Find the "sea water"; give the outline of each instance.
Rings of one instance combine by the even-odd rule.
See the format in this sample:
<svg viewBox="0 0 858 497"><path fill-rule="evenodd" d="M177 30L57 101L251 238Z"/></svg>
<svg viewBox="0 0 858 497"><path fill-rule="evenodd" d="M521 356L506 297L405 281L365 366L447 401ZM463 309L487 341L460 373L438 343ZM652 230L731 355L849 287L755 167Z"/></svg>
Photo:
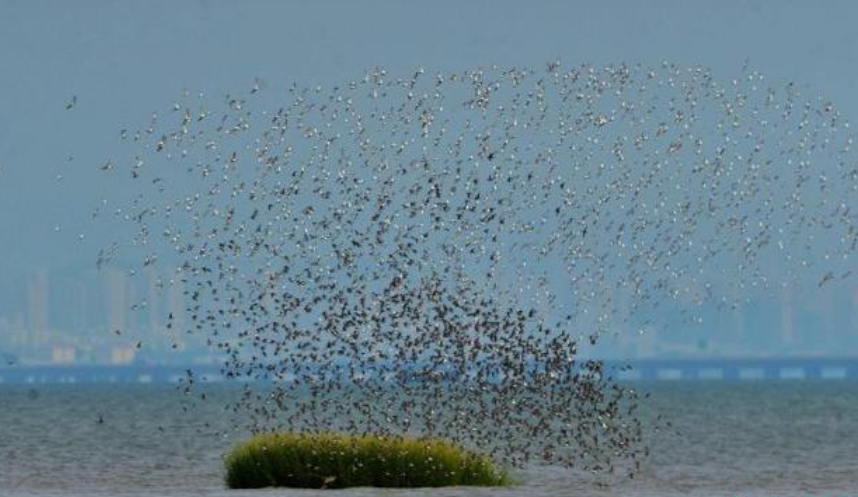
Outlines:
<svg viewBox="0 0 858 497"><path fill-rule="evenodd" d="M635 383L635 388L652 393L642 406L642 416L651 420L661 413L673 426L652 435L651 453L634 479L619 479L606 488L577 472L562 468L532 467L513 473L518 483L509 489L425 489L409 490L351 489L339 491L229 491L223 484L222 454L248 434L230 429L230 414L222 407L238 392L227 384L208 385L207 401L196 400L170 385L0 385L0 496L188 496L205 495L242 497L246 495L405 496L610 496L858 496L858 381L716 381Z"/></svg>

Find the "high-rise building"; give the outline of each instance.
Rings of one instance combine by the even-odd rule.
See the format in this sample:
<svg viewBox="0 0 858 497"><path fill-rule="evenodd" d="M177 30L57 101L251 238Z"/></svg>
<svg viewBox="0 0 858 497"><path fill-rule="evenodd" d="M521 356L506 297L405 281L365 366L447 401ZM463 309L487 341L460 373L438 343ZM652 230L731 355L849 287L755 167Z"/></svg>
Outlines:
<svg viewBox="0 0 858 497"><path fill-rule="evenodd" d="M787 285L783 287L781 303L781 339L784 345L792 344L794 340L792 290L791 286Z"/></svg>
<svg viewBox="0 0 858 497"><path fill-rule="evenodd" d="M7 353L12 353L19 356L24 350L26 342L26 335L21 323L3 316L0 320L0 351Z"/></svg>
<svg viewBox="0 0 858 497"><path fill-rule="evenodd" d="M11 325L13 332L18 338L17 343L19 344L18 353L21 354L25 353L28 340L28 335L26 331L25 321L23 313L18 312L12 320Z"/></svg>
<svg viewBox="0 0 858 497"><path fill-rule="evenodd" d="M126 279L126 305L128 306L126 310L131 312L126 314L125 324L128 329L136 333L140 329L142 315L141 298L138 294L140 293L138 287L138 279L132 279L130 281Z"/></svg>
<svg viewBox="0 0 858 497"><path fill-rule="evenodd" d="M174 331L180 330L184 327L185 304L184 285L177 276L169 281L169 311L172 316L172 326Z"/></svg>
<svg viewBox="0 0 858 497"><path fill-rule="evenodd" d="M127 278L124 272L115 268L108 268L105 274L106 304L107 325L111 331L124 331L126 327L127 295Z"/></svg>
<svg viewBox="0 0 858 497"><path fill-rule="evenodd" d="M163 295L163 282L158 271L154 269L151 269L147 272L148 276L148 330L151 334L156 335L160 333L163 323L163 316L161 316L161 303Z"/></svg>
<svg viewBox="0 0 858 497"><path fill-rule="evenodd" d="M40 267L35 269L28 282L28 320L29 336L28 345L30 349L27 353L33 353L46 344L49 333L49 277L47 268Z"/></svg>
<svg viewBox="0 0 858 497"><path fill-rule="evenodd" d="M72 323L73 327L72 332L81 336L87 332L88 332L87 311L87 287L82 281L74 284L74 294L72 297L73 302L72 317Z"/></svg>
<svg viewBox="0 0 858 497"><path fill-rule="evenodd" d="M15 342L16 337L13 335L10 324L6 317L0 317L0 352L8 352L15 348L17 344Z"/></svg>
<svg viewBox="0 0 858 497"><path fill-rule="evenodd" d="M169 281L168 300L169 298L168 307L169 313L167 325L164 327L170 327L167 331L170 344L172 350L177 352L185 350L186 344L186 336L183 332L185 329L185 314L186 308L185 293L185 287L177 273Z"/></svg>
<svg viewBox="0 0 858 497"><path fill-rule="evenodd" d="M853 294L852 311L852 331L856 334L858 334L858 289L856 289Z"/></svg>
<svg viewBox="0 0 858 497"><path fill-rule="evenodd" d="M735 339L734 345L741 346L742 341L745 340L745 301L741 296L737 296L734 302L733 315Z"/></svg>

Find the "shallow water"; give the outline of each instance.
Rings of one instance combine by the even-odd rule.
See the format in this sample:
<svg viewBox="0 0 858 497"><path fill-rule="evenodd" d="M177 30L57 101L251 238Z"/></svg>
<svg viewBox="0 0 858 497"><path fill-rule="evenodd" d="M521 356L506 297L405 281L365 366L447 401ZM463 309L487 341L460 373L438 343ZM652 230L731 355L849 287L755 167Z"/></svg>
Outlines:
<svg viewBox="0 0 858 497"><path fill-rule="evenodd" d="M351 489L342 491L262 491L240 492L226 490L222 484L221 456L243 433L217 434L229 430L229 416L218 406L235 391L221 385L210 392L210 399L184 412L189 400L170 386L0 386L0 495L9 497L46 495L99 496L285 495L412 496L502 495L512 497L546 495L588 496L593 495L652 496L695 495L715 496L858 495L858 381L796 382L668 382L640 384L641 389L653 392L644 415L666 414L675 429L657 434L642 472L633 480L623 480L603 490L575 472L559 468L531 468L515 474L520 484L510 489L434 489L408 490Z"/></svg>

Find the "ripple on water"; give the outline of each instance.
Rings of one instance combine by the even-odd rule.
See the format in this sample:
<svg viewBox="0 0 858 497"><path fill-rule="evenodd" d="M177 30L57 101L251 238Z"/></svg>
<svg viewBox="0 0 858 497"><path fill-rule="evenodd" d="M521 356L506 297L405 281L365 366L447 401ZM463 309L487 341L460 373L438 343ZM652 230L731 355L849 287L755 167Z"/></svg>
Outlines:
<svg viewBox="0 0 858 497"><path fill-rule="evenodd" d="M622 481L602 490L577 473L561 468L533 468L517 473L521 485L508 489L468 489L467 495L520 497L537 495L598 496L621 495L638 497L704 494L708 496L821 494L848 495L858 492L858 415L858 381L823 382L800 381L794 382L727 382L648 384L653 395L643 415L666 414L676 431L657 434L650 457L634 481ZM184 412L188 399L169 386L64 386L36 387L37 396L22 386L0 386L0 495L12 497L53 496L191 496L204 495L238 497L270 493L227 491L221 481L221 455L245 433L232 433L220 402L237 392L223 384L213 387L208 401ZM351 489L337 492L289 491L287 495L311 496L316 495L440 497L463 495L461 489L380 490L376 489Z"/></svg>

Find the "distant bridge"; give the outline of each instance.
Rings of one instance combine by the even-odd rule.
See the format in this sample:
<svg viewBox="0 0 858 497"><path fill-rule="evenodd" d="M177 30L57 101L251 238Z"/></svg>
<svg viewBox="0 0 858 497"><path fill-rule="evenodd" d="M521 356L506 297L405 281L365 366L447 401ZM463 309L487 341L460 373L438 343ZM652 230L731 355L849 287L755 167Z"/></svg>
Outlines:
<svg viewBox="0 0 858 497"><path fill-rule="evenodd" d="M606 367L622 380L723 380L858 379L858 358L795 358L657 358L622 361L606 361ZM97 365L34 365L0 366L0 383L17 384L96 383L176 383L184 380L191 369L195 381L212 382L223 380L218 364L194 365L133 365L121 366ZM622 369L627 364L631 369Z"/></svg>
<svg viewBox="0 0 858 497"><path fill-rule="evenodd" d="M126 365L119 366L105 365L27 365L0 367L0 383L27 384L84 383L178 383L188 377L188 370L192 371L195 380L208 381L217 381L221 379L220 366L212 363L212 365Z"/></svg>
<svg viewBox="0 0 858 497"><path fill-rule="evenodd" d="M628 371L616 371L617 378L631 380L747 380L834 379L858 379L858 357L841 358L825 357L792 357L790 358L656 358L631 360L625 363L632 367ZM608 361L608 366L615 369L622 365L623 361Z"/></svg>

